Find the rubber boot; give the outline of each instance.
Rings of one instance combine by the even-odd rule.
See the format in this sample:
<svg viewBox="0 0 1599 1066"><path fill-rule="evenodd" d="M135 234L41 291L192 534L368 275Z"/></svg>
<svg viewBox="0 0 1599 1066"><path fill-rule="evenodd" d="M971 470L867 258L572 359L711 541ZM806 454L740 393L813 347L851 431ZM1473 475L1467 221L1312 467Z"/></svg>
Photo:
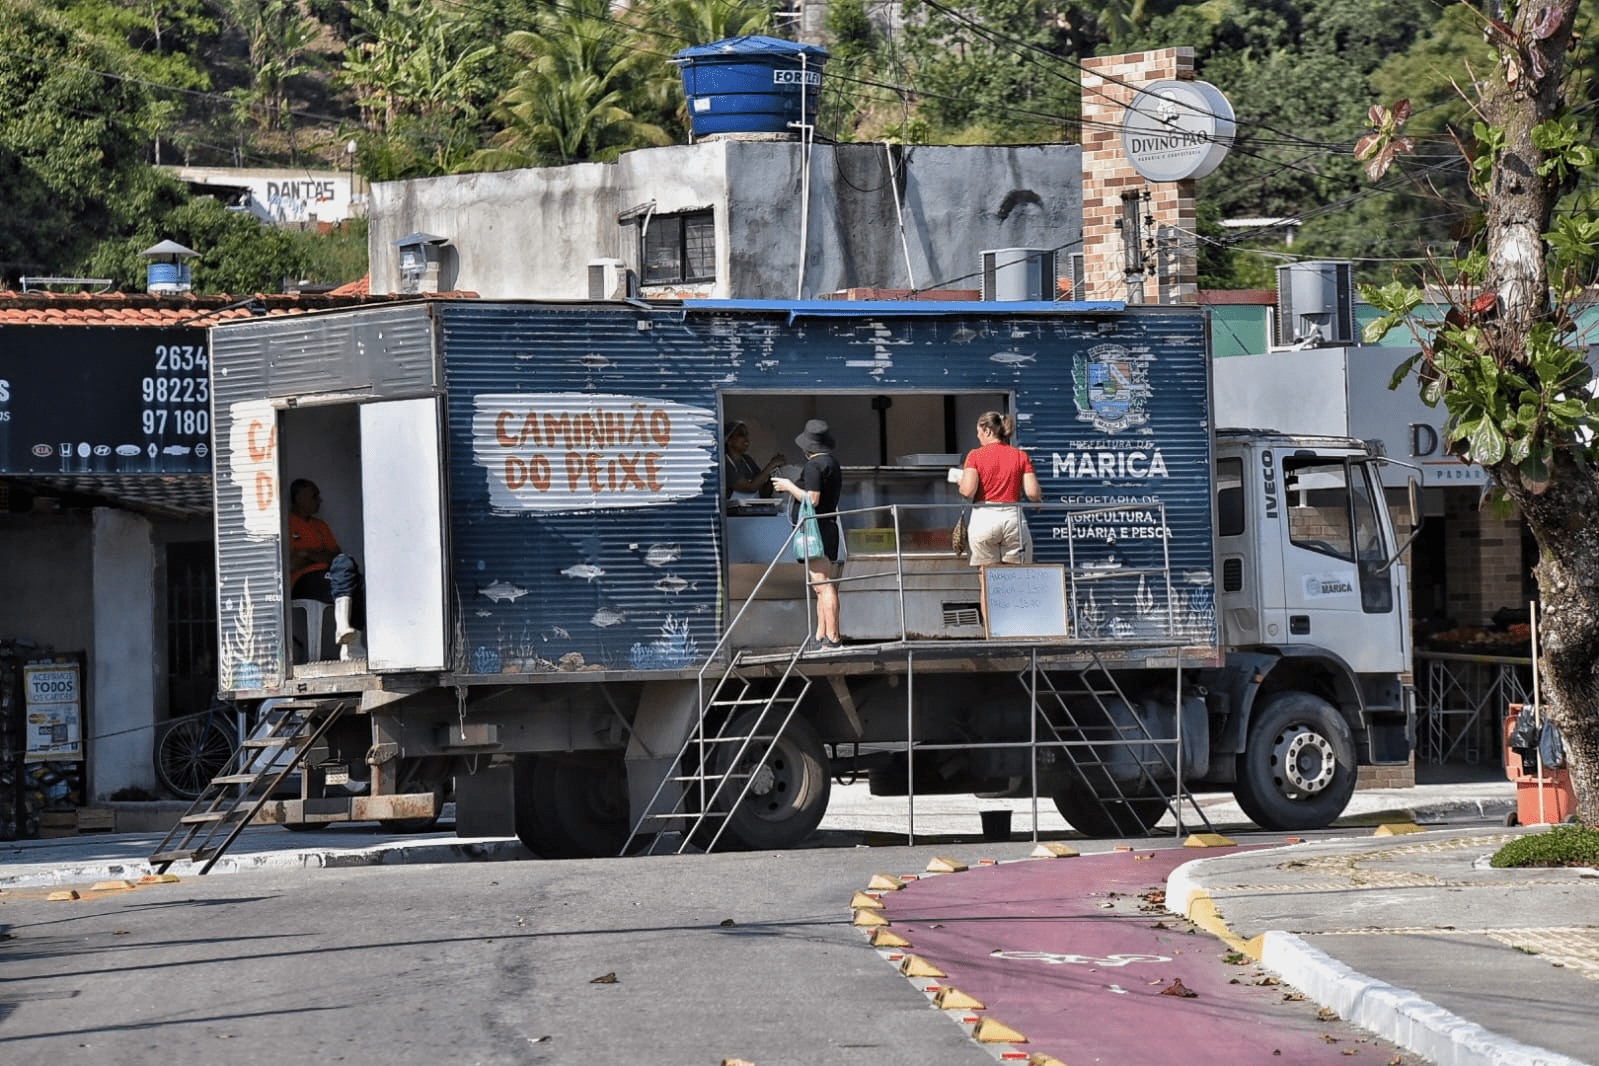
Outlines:
<svg viewBox="0 0 1599 1066"><path fill-rule="evenodd" d="M367 659L367 650L361 636L361 631L354 630L355 637L350 642L341 644L339 657L341 661L362 660Z"/></svg>
<svg viewBox="0 0 1599 1066"><path fill-rule="evenodd" d="M334 603L335 635L336 642L342 645L348 645L359 638L359 631L351 626L350 622L353 606L353 598L349 596L343 596L335 599Z"/></svg>

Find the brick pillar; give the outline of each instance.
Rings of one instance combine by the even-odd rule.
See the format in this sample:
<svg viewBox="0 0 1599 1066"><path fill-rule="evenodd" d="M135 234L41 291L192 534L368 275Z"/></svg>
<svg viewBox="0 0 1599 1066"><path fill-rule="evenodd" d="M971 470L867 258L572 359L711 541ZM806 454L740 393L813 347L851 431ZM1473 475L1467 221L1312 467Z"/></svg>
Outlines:
<svg viewBox="0 0 1599 1066"><path fill-rule="evenodd" d="M1151 182L1136 173L1122 151L1121 130L1125 110L1139 90L1152 81L1194 79L1194 49L1185 47L1086 59L1083 63L1082 94L1083 240L1085 291L1074 298L1096 300L1124 300L1134 303L1193 303L1198 297L1194 181ZM1128 275L1130 216L1136 216L1142 266L1140 274Z"/></svg>

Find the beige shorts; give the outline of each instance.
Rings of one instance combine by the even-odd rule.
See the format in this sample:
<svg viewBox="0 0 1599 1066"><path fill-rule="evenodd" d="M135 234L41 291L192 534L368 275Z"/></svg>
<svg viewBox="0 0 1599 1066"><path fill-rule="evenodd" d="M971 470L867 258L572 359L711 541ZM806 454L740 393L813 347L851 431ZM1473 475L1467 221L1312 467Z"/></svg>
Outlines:
<svg viewBox="0 0 1599 1066"><path fill-rule="evenodd" d="M972 508L968 531L972 566L1029 562L1032 556L1032 544L1029 531L1020 506L1011 505L977 505Z"/></svg>

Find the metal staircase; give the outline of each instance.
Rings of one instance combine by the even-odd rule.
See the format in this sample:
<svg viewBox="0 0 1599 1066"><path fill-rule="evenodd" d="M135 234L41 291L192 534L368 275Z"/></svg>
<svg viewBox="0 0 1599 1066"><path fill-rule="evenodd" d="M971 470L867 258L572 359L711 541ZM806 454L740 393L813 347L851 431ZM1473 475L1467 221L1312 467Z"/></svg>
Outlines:
<svg viewBox="0 0 1599 1066"><path fill-rule="evenodd" d="M1209 831L1213 827L1182 779L1181 707L1174 709L1175 737L1156 737L1142 715L1130 714L1120 721L1111 709L1113 703L1131 706L1112 673L1095 656L1092 667L1054 672L1031 664L1017 675L1020 683L1032 693L1034 709L1045 734L1037 738L1036 747L1054 747L1080 787L1073 798L1097 804L1098 812L1095 829L1121 835L1147 835L1167 810L1176 817L1178 834L1183 831L1185 804ZM1173 782L1169 795L1161 781ZM1089 826L1074 826L1088 833Z"/></svg>
<svg viewBox="0 0 1599 1066"><path fill-rule="evenodd" d="M206 874L278 788L289 777L354 701L347 700L279 701L264 712L254 733L243 740L226 767L212 780L168 832L148 860L161 873L179 859L201 864L199 874Z"/></svg>
<svg viewBox="0 0 1599 1066"><path fill-rule="evenodd" d="M734 655L707 695L705 673L700 678L700 710L694 725L629 836L622 853L627 855L638 837L652 836L646 853L650 854L673 828L680 832L676 854L684 854L692 845L711 852L722 839L732 814L752 791L759 794L771 753L796 713L812 683L798 668L806 647L803 643L793 651L777 679L751 679L740 673L741 652Z"/></svg>

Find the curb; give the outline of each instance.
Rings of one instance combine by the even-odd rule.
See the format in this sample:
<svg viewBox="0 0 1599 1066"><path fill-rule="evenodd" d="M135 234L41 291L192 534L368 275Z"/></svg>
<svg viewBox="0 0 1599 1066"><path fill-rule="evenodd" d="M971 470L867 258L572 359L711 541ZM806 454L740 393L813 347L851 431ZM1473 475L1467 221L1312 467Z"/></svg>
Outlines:
<svg viewBox="0 0 1599 1066"><path fill-rule="evenodd" d="M251 854L229 854L218 860L206 876L266 869L337 868L417 864L445 861L512 861L534 857L516 838L488 838L484 839L370 845L359 849L325 848L268 851ZM31 871L0 877L0 890L84 883L114 878L146 876L155 872L147 861L35 868ZM197 877L200 864L180 860L169 867L168 872L183 877Z"/></svg>
<svg viewBox="0 0 1599 1066"><path fill-rule="evenodd" d="M1587 1066L1578 1060L1502 1036L1435 1005L1411 991L1362 975L1291 934L1270 930L1263 935L1262 964L1320 1004L1380 1036L1433 1061L1458 1066Z"/></svg>

